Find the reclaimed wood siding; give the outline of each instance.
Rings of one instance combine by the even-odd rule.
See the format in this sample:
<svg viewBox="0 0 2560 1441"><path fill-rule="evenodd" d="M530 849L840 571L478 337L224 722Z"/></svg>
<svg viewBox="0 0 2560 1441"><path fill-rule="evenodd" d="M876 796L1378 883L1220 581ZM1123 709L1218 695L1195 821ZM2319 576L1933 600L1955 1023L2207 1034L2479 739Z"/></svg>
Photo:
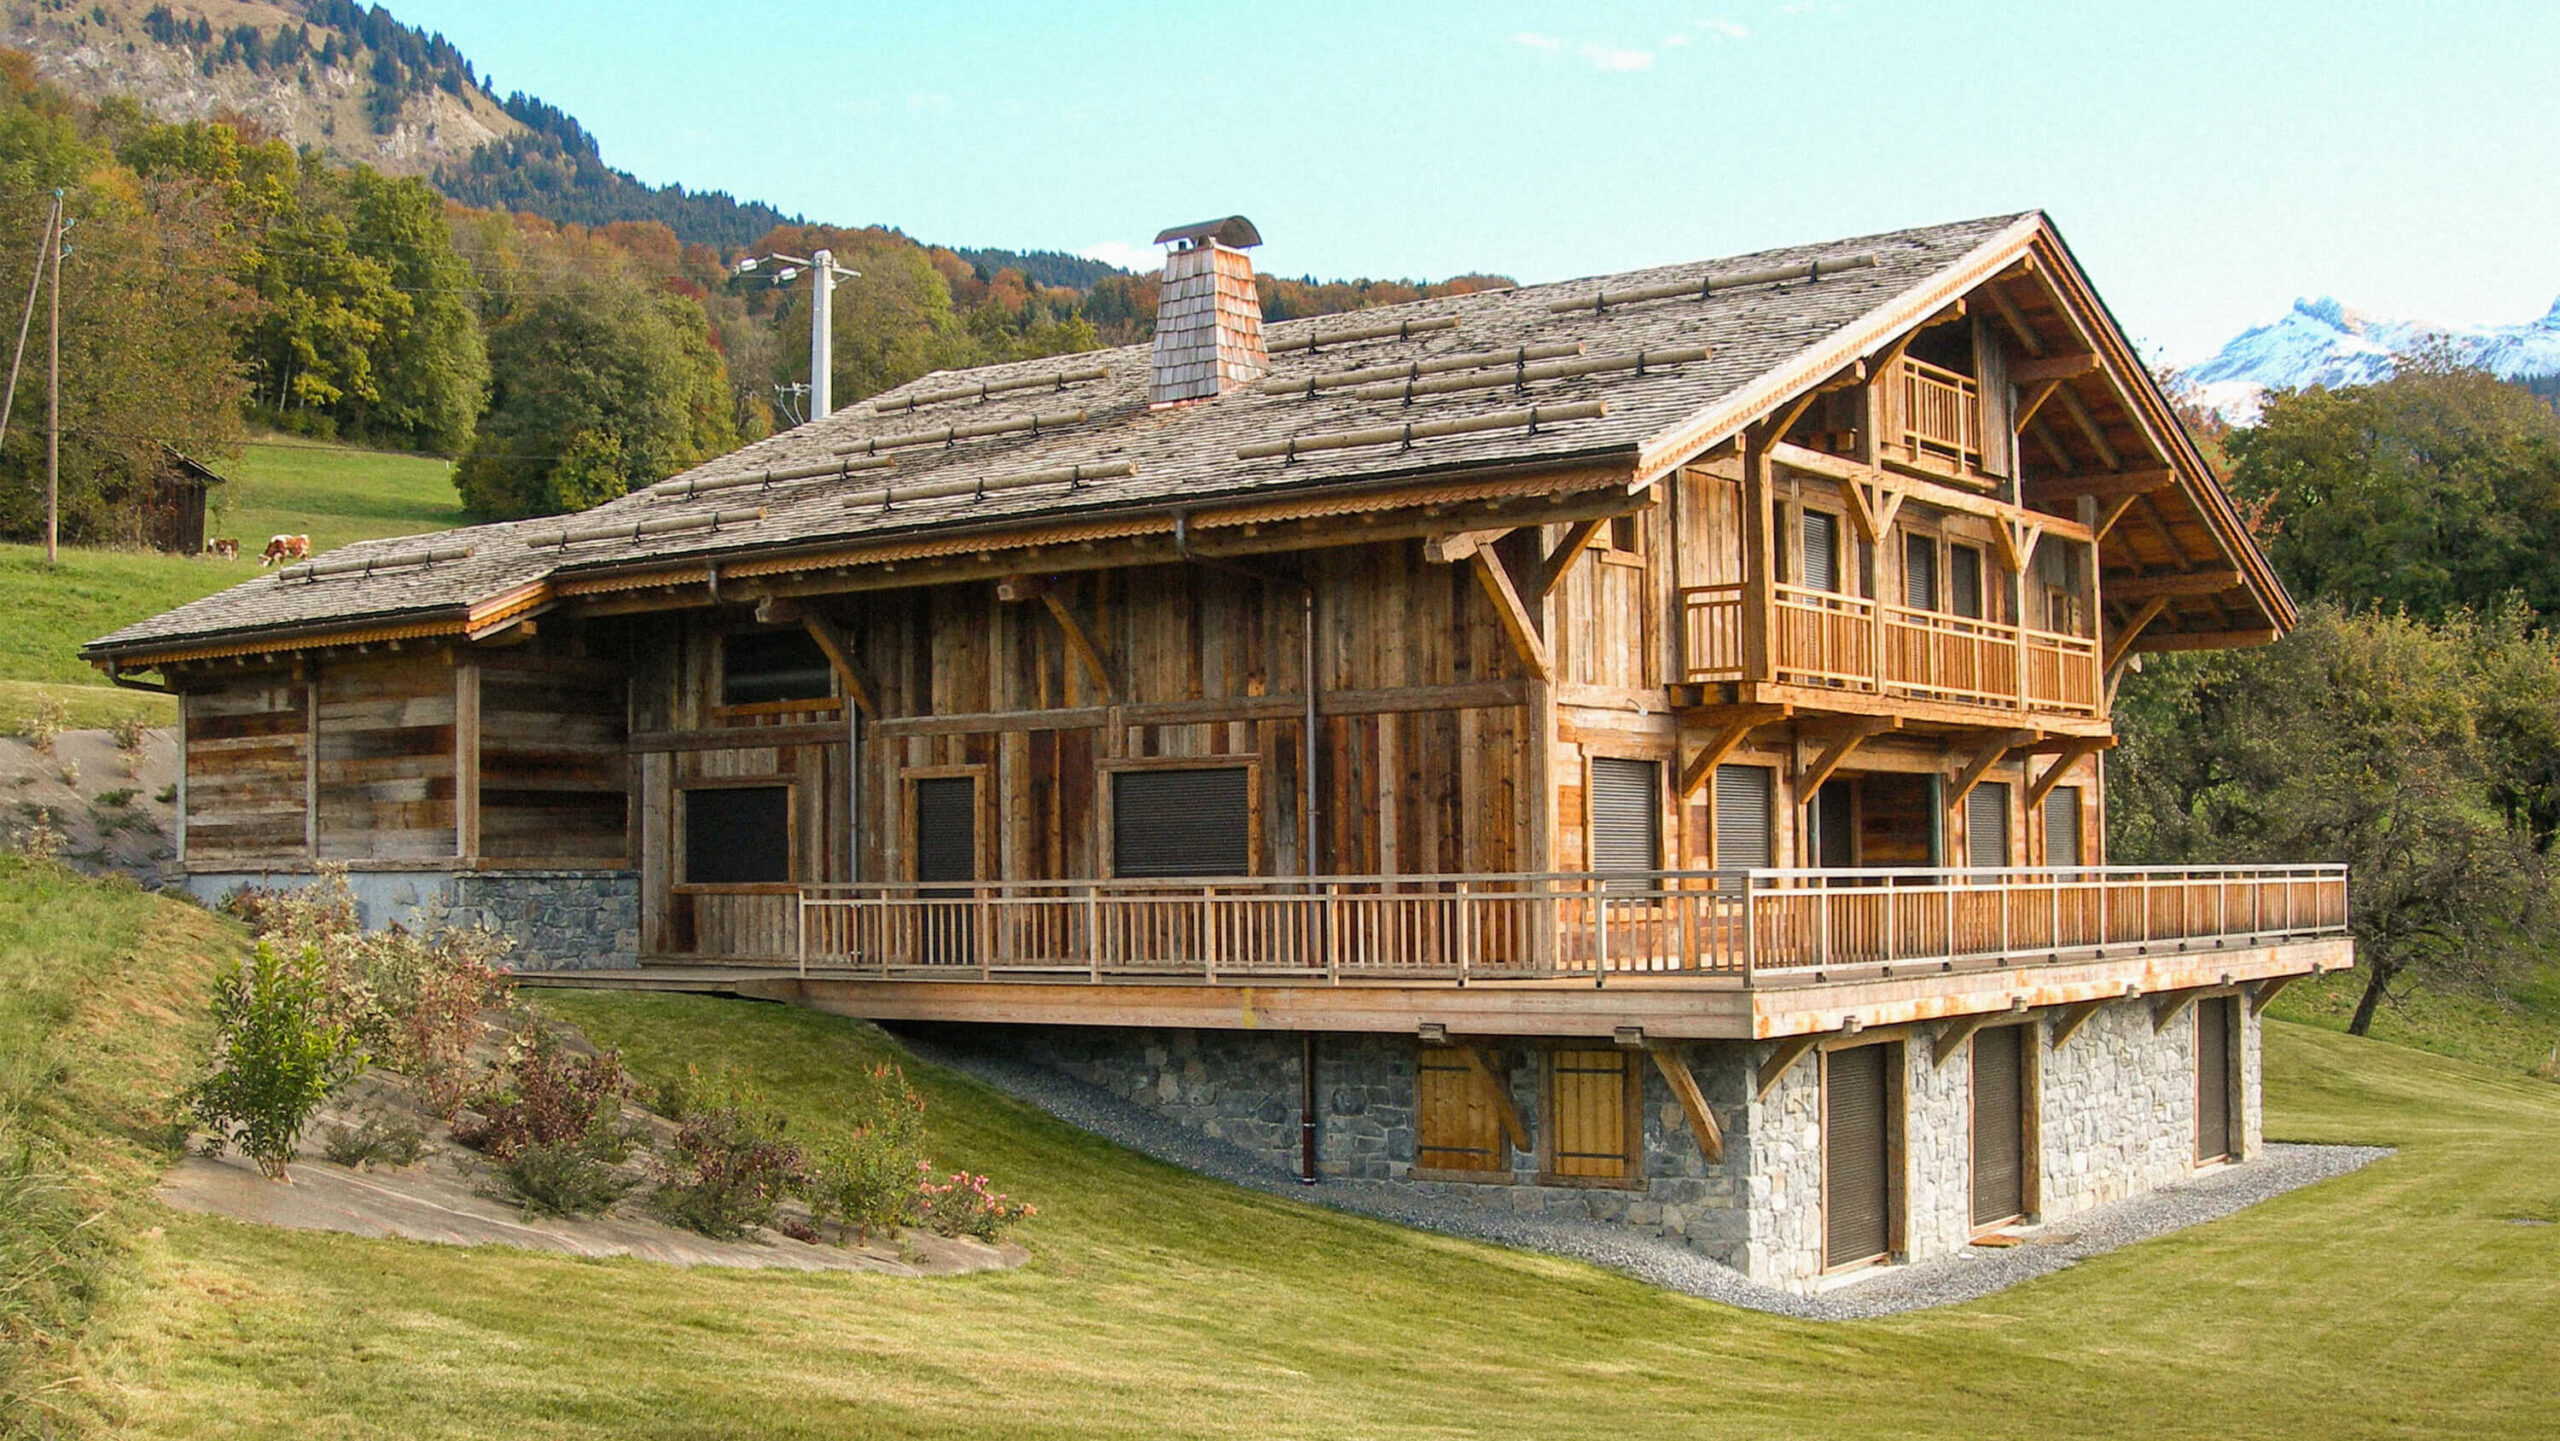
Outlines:
<svg viewBox="0 0 2560 1441"><path fill-rule="evenodd" d="M619 663L561 655L494 653L478 657L480 854L487 859L539 859L594 866L627 864L632 796L627 743L627 677Z"/></svg>
<svg viewBox="0 0 2560 1441"><path fill-rule="evenodd" d="M454 672L448 659L405 654L372 659L334 660L320 667L315 680L316 714L314 817L318 856L323 859L452 858L456 848L456 700Z"/></svg>
<svg viewBox="0 0 2560 1441"><path fill-rule="evenodd" d="M183 696L186 782L184 791L187 864L199 868L308 860L305 811L308 764L310 687L297 678L271 673L243 677L219 688L195 691Z"/></svg>

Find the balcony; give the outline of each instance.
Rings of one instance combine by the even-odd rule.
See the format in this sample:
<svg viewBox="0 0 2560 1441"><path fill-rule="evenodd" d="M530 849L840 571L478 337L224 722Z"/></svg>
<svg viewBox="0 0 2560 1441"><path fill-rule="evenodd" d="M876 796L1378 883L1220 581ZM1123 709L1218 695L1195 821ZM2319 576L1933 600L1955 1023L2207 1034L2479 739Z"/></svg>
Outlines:
<svg viewBox="0 0 2560 1441"><path fill-rule="evenodd" d="M1596 988L1688 979L1749 986L1828 980L1845 969L1922 975L2269 947L2345 936L2348 916L2344 866L2273 867L1753 870L1283 879L993 882L937 889L906 884L808 887L771 899L778 933L796 929L797 949L788 959L802 978L1049 982L1172 981L1219 986L1338 986L1366 981L1453 986L1577 981Z"/></svg>
<svg viewBox="0 0 2560 1441"><path fill-rule="evenodd" d="M2099 656L2096 640L1878 602L1867 598L1786 585L1774 586L1769 676L1746 675L1743 638L1745 586L1730 584L1682 587L1684 680L1695 683L1756 680L1918 700L2094 717L2100 713Z"/></svg>
<svg viewBox="0 0 2560 1441"><path fill-rule="evenodd" d="M1983 435L1979 387L1971 378L1907 357L1899 361L1898 438L1904 454L1915 461L1936 460L1966 472L1980 470L1983 459Z"/></svg>

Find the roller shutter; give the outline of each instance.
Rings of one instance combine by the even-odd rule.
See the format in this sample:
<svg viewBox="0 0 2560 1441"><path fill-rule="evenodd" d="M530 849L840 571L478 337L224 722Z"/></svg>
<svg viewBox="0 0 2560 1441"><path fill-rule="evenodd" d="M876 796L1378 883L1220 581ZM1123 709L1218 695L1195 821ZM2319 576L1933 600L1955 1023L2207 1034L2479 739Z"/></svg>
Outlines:
<svg viewBox="0 0 2560 1441"><path fill-rule="evenodd" d="M2043 804L2043 813L2047 866L2077 866L2083 863L2081 837L2083 792L2079 786L2059 786L2049 792Z"/></svg>
<svg viewBox="0 0 2560 1441"><path fill-rule="evenodd" d="M701 787L684 791L685 852L684 879L689 884L748 884L790 881L789 788L781 786Z"/></svg>
<svg viewBox="0 0 2560 1441"><path fill-rule="evenodd" d="M1240 876L1251 872L1248 772L1242 767L1117 771L1113 781L1114 874L1123 877Z"/></svg>
<svg viewBox="0 0 2560 1441"><path fill-rule="evenodd" d="M1607 875L1653 871L1660 867L1660 763L1611 757L1593 757L1589 769L1591 838L1590 851L1592 869Z"/></svg>
<svg viewBox="0 0 2560 1441"><path fill-rule="evenodd" d="M1890 1186L1887 1127L1888 1092L1886 1062L1894 1047L1878 1044L1828 1053L1824 1067L1825 1267L1834 1268L1884 1257L1891 1246Z"/></svg>
<svg viewBox="0 0 2560 1441"><path fill-rule="evenodd" d="M1772 825L1774 772L1765 766L1725 765L1718 767L1715 782L1715 865L1722 868L1767 867L1775 865Z"/></svg>
<svg viewBox="0 0 2560 1441"><path fill-rule="evenodd" d="M2011 863L2009 841L2010 787L2004 782L1981 782L1966 797L1966 864L1971 867L1989 868L2008 867Z"/></svg>
<svg viewBox="0 0 2560 1441"><path fill-rule="evenodd" d="M2233 997L2217 997L2200 1001L2194 1008L2197 1066L2196 1155L2199 1162L2226 1159L2232 1152L2231 1036L2234 1011Z"/></svg>
<svg viewBox="0 0 2560 1441"><path fill-rule="evenodd" d="M1955 615L1979 620L1985 616L1982 555L1979 550L1966 546L1951 547L1949 556L1950 608Z"/></svg>
<svg viewBox="0 0 2560 1441"><path fill-rule="evenodd" d="M966 776L926 779L915 782L916 879L920 882L968 882L976 879L976 781Z"/></svg>
<svg viewBox="0 0 2560 1441"><path fill-rule="evenodd" d="M1913 610L1935 611L1938 607L1937 547L1932 537L1912 534L1905 537L1905 606Z"/></svg>
<svg viewBox="0 0 2560 1441"><path fill-rule="evenodd" d="M1970 1042L1972 1066L1972 1222L1977 1227L1993 1225L2016 1218L2025 1212L2025 1123L2026 1087L2023 1038L2032 1033L2029 1026L2008 1025L1979 1030Z"/></svg>
<svg viewBox="0 0 2560 1441"><path fill-rule="evenodd" d="M1802 518L1803 558L1803 584L1807 589L1837 593L1840 589L1838 527L1838 517L1818 511L1805 511Z"/></svg>

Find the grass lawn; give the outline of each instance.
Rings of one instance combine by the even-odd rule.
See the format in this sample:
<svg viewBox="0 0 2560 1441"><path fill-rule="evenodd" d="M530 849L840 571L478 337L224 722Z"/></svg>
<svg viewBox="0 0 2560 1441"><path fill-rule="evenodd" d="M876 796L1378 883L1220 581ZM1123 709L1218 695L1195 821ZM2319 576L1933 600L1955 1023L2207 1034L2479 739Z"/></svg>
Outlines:
<svg viewBox="0 0 2560 1441"><path fill-rule="evenodd" d="M257 573L255 554L273 532L308 533L316 552L361 539L451 528L465 520L452 486L450 464L437 459L365 451L289 439L249 446L242 460L219 467L233 478L208 529L241 539L249 559L235 563L134 551L65 550L58 567L48 569L38 546L0 545L0 612L10 619L0 630L0 725L15 731L40 697L52 697L72 708L74 725L103 725L119 715L142 714L161 724L174 720L174 707L167 699L113 688L76 656L77 647L89 639L248 579Z"/></svg>
<svg viewBox="0 0 2560 1441"><path fill-rule="evenodd" d="M82 896L75 961L56 965L35 922L0 923L0 1012L41 1010L76 1055L60 1124L87 1137L120 1252L115 1281L81 1341L53 1363L82 1379L56 1396L88 1425L130 1436L718 1437L1589 1436L2549 1436L2560 1422L2551 1383L2560 1335L2560 1227L2516 1222L2560 1219L2560 1087L2447 1058L2294 1024L2269 1029L2270 1133L2281 1138L2392 1143L2403 1153L2360 1172L1959 1308L1839 1326L1786 1321L1673 1296L1588 1267L1399 1229L1197 1179L1082 1135L960 1077L914 1064L938 1155L1039 1204L1024 1270L938 1280L727 1272L283 1232L160 1211L134 1195L154 1104L202 1030L172 999L199 988L221 934L200 913L133 894L72 885ZM623 1050L644 1077L714 1062L743 1068L808 1126L893 1042L869 1027L782 1007L704 998L553 993L541 1003ZM0 868L0 917L34 915L35 870Z"/></svg>

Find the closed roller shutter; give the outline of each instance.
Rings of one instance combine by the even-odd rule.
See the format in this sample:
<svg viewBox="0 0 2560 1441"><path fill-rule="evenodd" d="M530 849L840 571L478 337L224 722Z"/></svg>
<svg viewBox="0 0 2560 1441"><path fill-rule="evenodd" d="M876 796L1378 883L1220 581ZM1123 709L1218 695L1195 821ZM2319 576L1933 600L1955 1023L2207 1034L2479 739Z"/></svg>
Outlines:
<svg viewBox="0 0 2560 1441"><path fill-rule="evenodd" d="M1878 1044L1828 1053L1824 1066L1825 1267L1833 1268L1881 1258L1891 1245L1889 1166L1887 1148L1887 1058L1893 1046Z"/></svg>
<svg viewBox="0 0 2560 1441"><path fill-rule="evenodd" d="M790 881L789 788L778 786L692 788L684 792L685 851L684 880L691 884L748 884Z"/></svg>
<svg viewBox="0 0 2560 1441"><path fill-rule="evenodd" d="M2202 1000L2195 1007L2197 1074L2197 1159L2201 1162L2227 1158L2233 1150L2231 1137L2233 1115L2230 1076L2230 1047L2234 1002L2229 996Z"/></svg>
<svg viewBox="0 0 2560 1441"><path fill-rule="evenodd" d="M1984 604L1982 552L1970 547L1958 546L1951 548L1949 582L1951 610L1959 616L1978 619L1985 615Z"/></svg>
<svg viewBox="0 0 2560 1441"><path fill-rule="evenodd" d="M2049 792L2043 805L2047 866L2079 866L2083 861L2081 840L2082 812L2082 789L2075 786L2061 786Z"/></svg>
<svg viewBox="0 0 2560 1441"><path fill-rule="evenodd" d="M1660 851L1660 763L1609 757L1593 757L1589 770L1591 838L1590 851L1592 869L1607 875L1658 870Z"/></svg>
<svg viewBox="0 0 2560 1441"><path fill-rule="evenodd" d="M1772 831L1773 769L1758 766L1724 765L1718 768L1715 783L1715 865L1724 868L1767 867L1775 865Z"/></svg>
<svg viewBox="0 0 2560 1441"><path fill-rule="evenodd" d="M1802 520L1803 544L1803 585L1808 589L1837 593L1840 589L1839 568L1838 520L1835 516L1817 511L1805 511Z"/></svg>
<svg viewBox="0 0 2560 1441"><path fill-rule="evenodd" d="M1966 864L1971 867L1988 868L2007 867L2010 863L2009 830L2010 793L2008 784L2000 782L1982 782L1966 795Z"/></svg>
<svg viewBox="0 0 2560 1441"><path fill-rule="evenodd" d="M976 879L976 781L970 777L946 777L920 780L915 783L916 879L920 882L968 882Z"/></svg>
<svg viewBox="0 0 2560 1441"><path fill-rule="evenodd" d="M1935 540L1927 536L1907 535L1905 539L1905 606L1917 610L1936 610L1938 605L1937 552Z"/></svg>
<svg viewBox="0 0 2560 1441"><path fill-rule="evenodd" d="M1248 772L1240 767L1115 772L1113 797L1114 875L1125 877L1242 876L1251 871Z"/></svg>
<svg viewBox="0 0 2560 1441"><path fill-rule="evenodd" d="M2028 1026L2010 1025L1979 1030L1971 1041L1973 1113L1972 1128L1972 1221L1977 1227L1997 1224L2018 1217L2025 1211L2025 1083L2023 1038L2031 1032Z"/></svg>

